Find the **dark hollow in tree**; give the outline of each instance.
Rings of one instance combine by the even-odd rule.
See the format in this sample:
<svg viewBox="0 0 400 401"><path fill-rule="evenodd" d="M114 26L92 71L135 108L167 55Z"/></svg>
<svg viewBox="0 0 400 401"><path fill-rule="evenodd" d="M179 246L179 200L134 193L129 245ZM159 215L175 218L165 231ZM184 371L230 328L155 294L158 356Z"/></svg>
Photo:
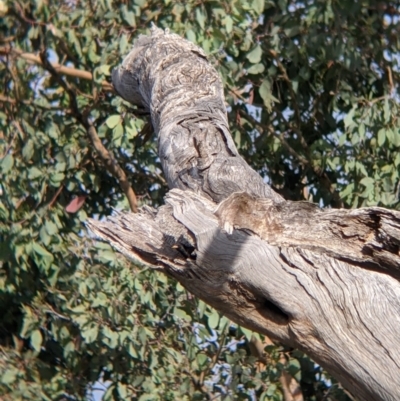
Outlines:
<svg viewBox="0 0 400 401"><path fill-rule="evenodd" d="M149 112L158 140L159 155L170 190L165 200L166 204L157 210L147 207L142 208L138 214L126 213L111 217L105 222L90 220L89 226L93 232L130 257L158 269L175 278L191 292L236 322L282 343L302 350L323 366L360 400L377 400L398 401L400 397L400 256L400 213L376 207L354 210L332 209L324 210L307 202L288 202L274 192L240 156L229 133L221 80L201 49L176 35L153 28L151 36L141 36L132 51L113 75L113 83L118 95Z"/></svg>

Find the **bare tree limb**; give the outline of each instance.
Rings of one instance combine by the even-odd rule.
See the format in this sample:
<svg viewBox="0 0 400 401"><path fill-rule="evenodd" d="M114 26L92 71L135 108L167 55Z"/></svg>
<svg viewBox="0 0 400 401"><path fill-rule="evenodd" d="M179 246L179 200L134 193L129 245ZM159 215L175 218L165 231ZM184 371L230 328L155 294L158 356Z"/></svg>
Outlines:
<svg viewBox="0 0 400 401"><path fill-rule="evenodd" d="M229 133L221 80L217 73L208 62L202 50L176 35L153 28L151 37L140 37L132 51L113 75L113 82L117 92L128 101L149 111L154 129L158 135L159 155L170 190L166 198L166 204L158 209L144 208L137 214L127 213L114 216L105 221L89 221L92 231L129 257L138 260L175 278L192 293L220 311L233 321L288 346L302 350L323 366L353 394L363 401L398 401L400 397L400 240L400 212L375 207L354 210L324 209L307 202L288 202L275 193L240 157Z"/></svg>

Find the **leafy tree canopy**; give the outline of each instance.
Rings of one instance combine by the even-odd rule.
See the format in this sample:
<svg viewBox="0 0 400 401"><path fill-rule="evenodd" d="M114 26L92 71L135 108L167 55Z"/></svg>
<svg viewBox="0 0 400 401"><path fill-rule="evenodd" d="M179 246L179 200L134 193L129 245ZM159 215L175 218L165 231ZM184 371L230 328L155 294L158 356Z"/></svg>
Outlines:
<svg viewBox="0 0 400 401"><path fill-rule="evenodd" d="M271 345L267 340L233 324L166 277L130 263L106 245L92 240L82 225L88 217L101 218L116 209L161 204L166 188L158 160L156 144L146 117L112 92L110 72L122 59L139 33L147 33L151 22L186 37L203 48L223 77L232 135L242 155L286 199L312 201L326 207L354 207L377 205L398 209L400 148L399 63L400 37L399 8L396 1L350 0L269 1L265 0L187 1L157 0L29 0L0 1L0 8L0 325L0 398L4 400L90 399L93 386L105 386L104 400L120 399L149 400L244 399L283 400L291 380L300 385L304 400L348 400L340 385L300 352ZM254 344L266 343L266 361L257 361Z"/></svg>

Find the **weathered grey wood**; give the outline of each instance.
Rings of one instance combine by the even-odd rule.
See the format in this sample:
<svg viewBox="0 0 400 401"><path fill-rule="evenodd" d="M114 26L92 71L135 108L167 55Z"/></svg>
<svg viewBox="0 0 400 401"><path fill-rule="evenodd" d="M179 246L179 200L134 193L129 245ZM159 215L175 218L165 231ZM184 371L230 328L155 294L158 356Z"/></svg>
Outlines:
<svg viewBox="0 0 400 401"><path fill-rule="evenodd" d="M228 130L221 81L201 50L178 36L154 28L151 37L141 37L120 68L112 75L115 88L122 97L150 112L154 129L158 134L160 158L171 190L166 198L166 204L158 209L144 208L137 214L120 214L102 222L91 220L89 226L95 234L109 242L126 255L158 269L175 278L194 294L238 323L288 345L303 350L333 374L359 400L400 400L400 258L400 213L379 208L352 210L323 210L306 202L287 202L271 190L238 154Z"/></svg>
<svg viewBox="0 0 400 401"><path fill-rule="evenodd" d="M168 184L170 188L190 189L208 196L215 201L223 200L233 192L244 191L255 195L269 197L278 201L283 199L264 183L262 179L239 155L229 132L224 100L222 83L216 70L211 66L202 50L193 44L174 34L166 34L154 27L152 37L140 36L133 50L125 59L121 67L113 72L112 78L116 90L123 98L150 112L154 130L158 135L159 155Z"/></svg>

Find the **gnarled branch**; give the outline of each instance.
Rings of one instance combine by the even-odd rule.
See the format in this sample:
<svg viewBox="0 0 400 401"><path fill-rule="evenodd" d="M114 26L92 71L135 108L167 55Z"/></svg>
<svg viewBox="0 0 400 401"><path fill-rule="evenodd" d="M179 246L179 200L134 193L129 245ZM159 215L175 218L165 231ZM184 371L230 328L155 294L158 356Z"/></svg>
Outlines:
<svg viewBox="0 0 400 401"><path fill-rule="evenodd" d="M229 133L220 78L199 48L175 35L154 28L150 37L140 37L133 50L112 77L116 91L127 100L149 111L154 129L159 139L159 154L170 190L166 198L166 204L158 209L144 208L137 214L119 214L103 222L91 220L89 226L95 234L109 242L126 255L158 269L175 278L191 292L238 323L292 347L300 348L329 371L360 400L400 400L400 285L399 281L400 213L379 208L352 210L333 209L323 210L307 202L286 202L269 187L239 156Z"/></svg>

